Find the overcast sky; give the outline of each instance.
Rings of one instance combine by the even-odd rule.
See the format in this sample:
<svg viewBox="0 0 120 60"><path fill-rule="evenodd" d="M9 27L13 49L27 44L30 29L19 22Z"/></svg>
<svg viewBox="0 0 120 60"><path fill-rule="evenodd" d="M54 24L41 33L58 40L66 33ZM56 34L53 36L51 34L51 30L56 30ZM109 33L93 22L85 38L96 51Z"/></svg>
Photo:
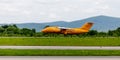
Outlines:
<svg viewBox="0 0 120 60"><path fill-rule="evenodd" d="M83 19L89 17L101 15L105 15L109 16L120 17L120 0L0 0L0 23L26 23L33 22L40 23L45 22L62 21L71 21Z"/></svg>

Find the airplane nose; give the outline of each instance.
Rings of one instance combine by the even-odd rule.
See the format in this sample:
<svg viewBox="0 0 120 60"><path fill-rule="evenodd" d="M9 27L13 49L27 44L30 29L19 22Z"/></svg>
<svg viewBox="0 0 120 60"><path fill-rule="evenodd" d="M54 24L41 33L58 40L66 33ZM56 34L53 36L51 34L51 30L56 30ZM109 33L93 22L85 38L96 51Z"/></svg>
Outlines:
<svg viewBox="0 0 120 60"><path fill-rule="evenodd" d="M45 29L44 29L40 32L45 32Z"/></svg>

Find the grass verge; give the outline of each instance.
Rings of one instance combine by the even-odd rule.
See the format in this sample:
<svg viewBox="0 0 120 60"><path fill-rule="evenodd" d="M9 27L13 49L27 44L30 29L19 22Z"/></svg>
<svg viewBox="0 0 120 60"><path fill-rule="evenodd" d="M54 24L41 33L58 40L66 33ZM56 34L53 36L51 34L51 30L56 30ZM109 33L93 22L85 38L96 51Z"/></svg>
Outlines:
<svg viewBox="0 0 120 60"><path fill-rule="evenodd" d="M68 38L62 37L64 38L60 38L56 37L58 38L0 38L0 45L2 46L6 45L13 46L120 46L120 38L118 37L112 37L114 38L110 37L104 37L106 38L98 37L92 37L78 38Z"/></svg>
<svg viewBox="0 0 120 60"><path fill-rule="evenodd" d="M19 49L21 50L15 49L17 50L9 49L0 49L0 56L120 56L120 50L25 50Z"/></svg>

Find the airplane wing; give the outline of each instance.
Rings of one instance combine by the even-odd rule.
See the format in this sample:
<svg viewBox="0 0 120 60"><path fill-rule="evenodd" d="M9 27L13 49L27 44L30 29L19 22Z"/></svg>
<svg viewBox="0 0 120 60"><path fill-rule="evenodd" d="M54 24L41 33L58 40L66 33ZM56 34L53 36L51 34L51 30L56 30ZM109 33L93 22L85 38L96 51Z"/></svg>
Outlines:
<svg viewBox="0 0 120 60"><path fill-rule="evenodd" d="M57 28L67 30L65 29L70 29L72 28L63 27L59 27Z"/></svg>

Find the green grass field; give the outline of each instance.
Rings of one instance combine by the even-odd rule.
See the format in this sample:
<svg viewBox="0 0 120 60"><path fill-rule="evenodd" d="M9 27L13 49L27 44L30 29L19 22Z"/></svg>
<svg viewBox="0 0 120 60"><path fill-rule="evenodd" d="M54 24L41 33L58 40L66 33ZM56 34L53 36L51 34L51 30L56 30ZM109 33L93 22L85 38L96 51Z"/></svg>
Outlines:
<svg viewBox="0 0 120 60"><path fill-rule="evenodd" d="M112 37L114 38L110 37L108 37L102 38L103 37L98 37L94 38L96 37L92 37L78 38L77 37L75 38L76 37L70 38L65 37L61 38L57 38L59 37L53 38L6 38L2 37L4 38L0 38L0 45L3 46L4 45L15 46L13 45L18 46L120 46L120 38L118 37Z"/></svg>
<svg viewBox="0 0 120 60"><path fill-rule="evenodd" d="M0 56L120 56L120 50L25 50L19 49L21 50L6 49L0 49Z"/></svg>

